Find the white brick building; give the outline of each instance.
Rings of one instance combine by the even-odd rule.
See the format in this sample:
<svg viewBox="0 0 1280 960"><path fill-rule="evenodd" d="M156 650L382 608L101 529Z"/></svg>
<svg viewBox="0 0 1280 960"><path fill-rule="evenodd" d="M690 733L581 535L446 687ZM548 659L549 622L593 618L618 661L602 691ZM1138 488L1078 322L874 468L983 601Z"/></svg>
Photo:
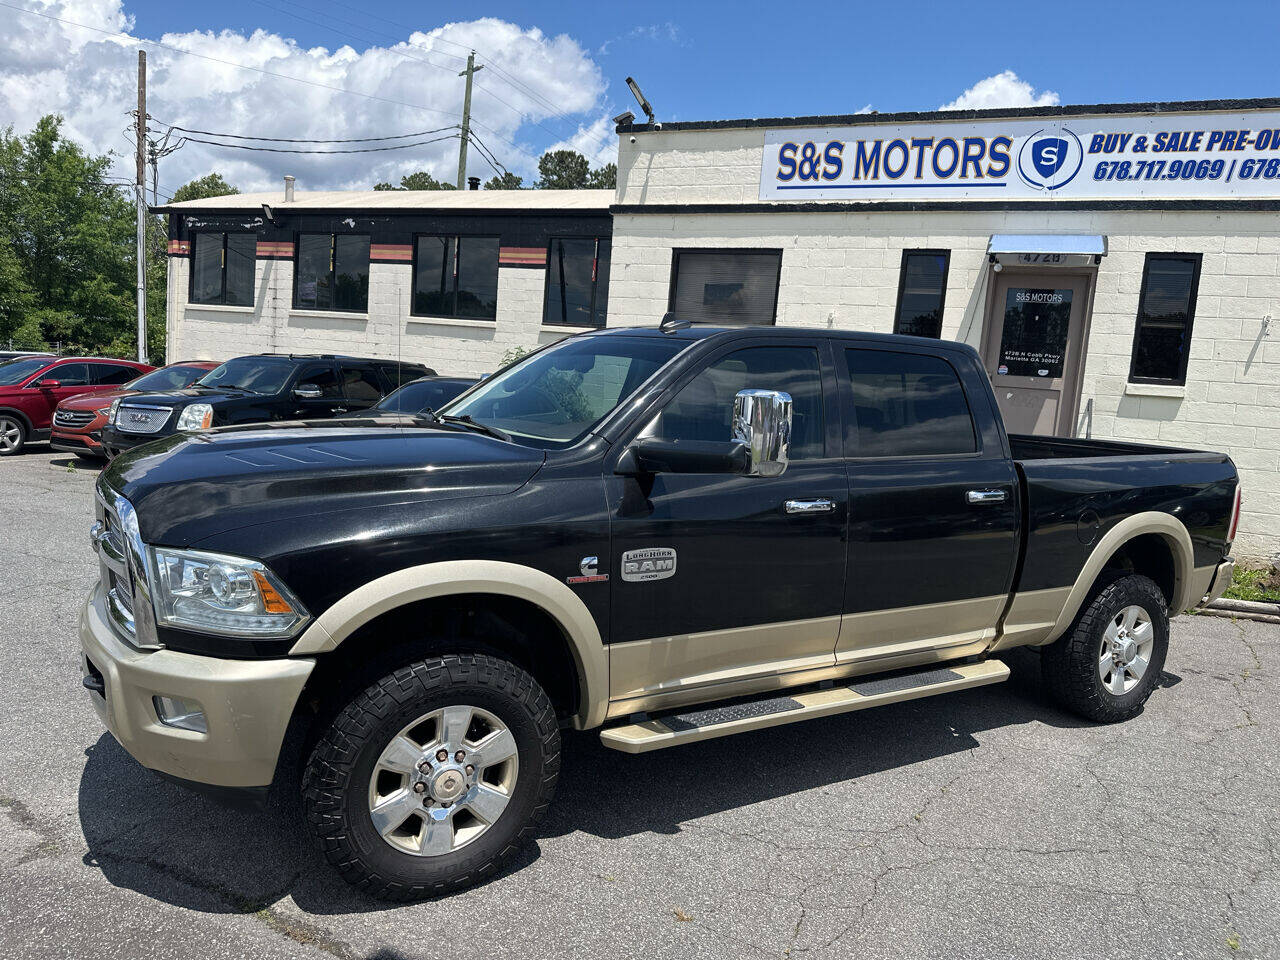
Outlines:
<svg viewBox="0 0 1280 960"><path fill-rule="evenodd" d="M1235 553L1252 558L1280 554L1280 169L1280 100L1224 104L1179 104L733 121L620 127L618 196L614 212L609 324L648 324L667 306L692 319L921 333L966 341L984 354L1010 429L1212 448L1229 452L1242 474L1245 508Z"/></svg>

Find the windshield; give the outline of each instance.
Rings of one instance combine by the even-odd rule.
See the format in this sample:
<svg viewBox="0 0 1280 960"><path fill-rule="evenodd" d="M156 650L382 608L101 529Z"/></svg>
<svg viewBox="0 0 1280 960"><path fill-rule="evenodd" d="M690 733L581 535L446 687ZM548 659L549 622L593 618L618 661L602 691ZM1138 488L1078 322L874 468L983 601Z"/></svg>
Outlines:
<svg viewBox="0 0 1280 960"><path fill-rule="evenodd" d="M197 382L203 386L226 389L236 388L257 394L266 395L278 393L295 367L287 358L259 357L242 357L230 360L211 371Z"/></svg>
<svg viewBox="0 0 1280 960"><path fill-rule="evenodd" d="M402 413L420 413L427 409L438 410L445 404L456 397L471 385L471 381L425 381L417 383L410 383L390 394L376 405L379 410Z"/></svg>
<svg viewBox="0 0 1280 960"><path fill-rule="evenodd" d="M470 416L480 423L497 428L530 445L542 447L564 447L578 440L687 345L689 341L651 337L612 336L571 338L535 354L492 377L463 398L449 405L443 412L450 416Z"/></svg>
<svg viewBox="0 0 1280 960"><path fill-rule="evenodd" d="M53 359L49 357L40 357L38 358L29 358L13 359L0 363L0 386L9 386L18 384L39 370L49 365Z"/></svg>
<svg viewBox="0 0 1280 960"><path fill-rule="evenodd" d="M209 372L206 368L191 366L171 366L149 372L125 384L122 389L142 391L161 391L185 388L189 386L203 375Z"/></svg>

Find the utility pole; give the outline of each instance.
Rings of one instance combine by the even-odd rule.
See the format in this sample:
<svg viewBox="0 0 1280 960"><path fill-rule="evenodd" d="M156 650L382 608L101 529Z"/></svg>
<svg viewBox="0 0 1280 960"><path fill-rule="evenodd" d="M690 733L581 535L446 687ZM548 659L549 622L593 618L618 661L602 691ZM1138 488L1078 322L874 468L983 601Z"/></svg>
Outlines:
<svg viewBox="0 0 1280 960"><path fill-rule="evenodd" d="M137 285L137 345L138 361L145 364L148 360L146 318L146 177L147 123L146 100L146 51L138 50L137 115L135 133L136 149L136 233Z"/></svg>
<svg viewBox="0 0 1280 960"><path fill-rule="evenodd" d="M475 65L475 53L473 49L468 56L466 69L457 74L466 78L461 130L461 137L457 181L456 186L459 191L466 189L466 162L469 137L472 85L474 73L484 67Z"/></svg>

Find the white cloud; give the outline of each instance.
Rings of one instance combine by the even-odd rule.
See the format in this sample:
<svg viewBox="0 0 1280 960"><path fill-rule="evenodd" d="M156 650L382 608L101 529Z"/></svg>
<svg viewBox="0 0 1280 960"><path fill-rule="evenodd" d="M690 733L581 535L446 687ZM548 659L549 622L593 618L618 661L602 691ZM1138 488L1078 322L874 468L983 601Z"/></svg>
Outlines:
<svg viewBox="0 0 1280 960"><path fill-rule="evenodd" d="M576 151L587 157L593 167L599 167L609 163L616 163L617 159L615 124L608 116L602 116L589 125L580 125L575 134L550 146L548 150L568 149Z"/></svg>
<svg viewBox="0 0 1280 960"><path fill-rule="evenodd" d="M606 55L610 53L610 47L616 44L643 40L654 41L664 41L675 44L682 44L682 38L680 28L676 24L670 21L662 23L635 26L624 34L611 38L600 45L597 51L598 55Z"/></svg>
<svg viewBox="0 0 1280 960"><path fill-rule="evenodd" d="M66 118L65 132L95 152L114 150L121 155L112 173L129 176L133 168L126 116L135 103L136 49L147 49L149 82L148 113L158 121L200 130L285 138L379 137L458 124L464 83L457 75L470 48L480 50L472 104L474 132L507 168L533 179L537 158L553 139L571 143L593 159L614 149L612 128L587 119L607 110L606 83L598 66L574 39L490 18L415 31L399 43L357 51L350 46L302 48L291 38L259 29L252 33L196 31L149 37L165 47L137 43L123 0L25 0L31 10L129 37L116 37L34 15L7 11L0 39L0 116L25 133L43 113L62 113ZM286 172L298 176L299 189L365 187L421 168L450 181L456 173L457 138L403 151L328 155L297 155L243 151L190 143L160 162L161 190L169 190L215 169L244 190L274 186ZM469 173L487 178L492 172L477 149L469 153Z"/></svg>
<svg viewBox="0 0 1280 960"><path fill-rule="evenodd" d="M1052 91L1036 92L1031 84L1021 79L1011 70L1006 70L998 74L985 78L966 90L954 100L941 106L939 110L955 110L1042 106L1053 106L1059 104L1059 95Z"/></svg>

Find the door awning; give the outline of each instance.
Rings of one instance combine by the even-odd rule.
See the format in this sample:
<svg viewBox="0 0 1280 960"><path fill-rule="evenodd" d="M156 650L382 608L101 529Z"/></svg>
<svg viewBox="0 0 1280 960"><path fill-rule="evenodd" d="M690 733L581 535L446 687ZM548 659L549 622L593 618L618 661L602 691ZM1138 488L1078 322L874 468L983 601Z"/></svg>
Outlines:
<svg viewBox="0 0 1280 960"><path fill-rule="evenodd" d="M989 242L988 253L992 255L1013 254L1050 254L1104 256L1107 252L1107 237L1098 235L992 235Z"/></svg>

